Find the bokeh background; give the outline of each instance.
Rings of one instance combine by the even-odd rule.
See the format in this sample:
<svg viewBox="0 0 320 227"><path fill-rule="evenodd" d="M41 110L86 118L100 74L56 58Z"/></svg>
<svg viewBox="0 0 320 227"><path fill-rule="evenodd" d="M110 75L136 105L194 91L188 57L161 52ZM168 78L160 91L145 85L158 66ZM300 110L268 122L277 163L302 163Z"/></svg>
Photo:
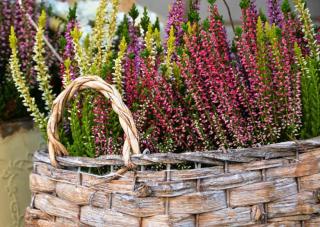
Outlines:
<svg viewBox="0 0 320 227"><path fill-rule="evenodd" d="M138 9L142 12L145 5L150 11L151 20L155 20L158 15L163 27L166 23L166 19L168 14L170 4L172 4L173 0L120 0L120 9L119 20L121 19L124 13L129 11L131 7L134 3L138 5ZM79 18L84 24L89 21L94 19L95 11L98 4L99 0L47 0L46 3L51 4L55 13L59 15L64 16L67 12L68 6L73 4L77 2L79 8L78 12ZM230 9L234 23L236 26L241 24L241 11L239 5L240 0L226 0L230 8ZM308 7L312 15L313 20L318 24L320 23L320 0L307 0ZM223 16L227 26L227 31L230 36L234 35L233 34L228 15L227 9L222 0L216 0L221 13ZM200 11L202 18L205 18L208 14L208 4L207 0L199 0L201 4ZM267 0L256 0L257 6L266 12L266 4ZM190 0L185 0L186 4ZM90 29L87 26L86 29Z"/></svg>

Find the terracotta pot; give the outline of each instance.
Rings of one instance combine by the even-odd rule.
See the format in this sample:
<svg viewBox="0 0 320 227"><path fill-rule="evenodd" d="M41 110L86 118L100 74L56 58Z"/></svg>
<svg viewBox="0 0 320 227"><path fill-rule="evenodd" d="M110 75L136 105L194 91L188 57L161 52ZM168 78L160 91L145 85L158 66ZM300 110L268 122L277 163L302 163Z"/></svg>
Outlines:
<svg viewBox="0 0 320 227"><path fill-rule="evenodd" d="M33 123L29 120L21 120L13 122L1 122L0 125L0 199L0 220L1 226L15 227L19 226L23 226L24 211L30 202L29 177L32 167L32 155L34 150L38 149L41 143L41 137L38 131L33 128Z"/></svg>

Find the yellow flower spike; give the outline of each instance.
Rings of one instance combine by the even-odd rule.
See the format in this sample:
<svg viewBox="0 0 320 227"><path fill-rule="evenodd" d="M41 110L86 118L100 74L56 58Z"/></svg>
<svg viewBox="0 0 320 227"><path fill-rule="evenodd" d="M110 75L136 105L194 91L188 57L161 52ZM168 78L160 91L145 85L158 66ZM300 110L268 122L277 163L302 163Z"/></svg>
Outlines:
<svg viewBox="0 0 320 227"><path fill-rule="evenodd" d="M265 30L266 36L270 39L272 39L272 34L271 27L268 21L267 23L266 21L265 26Z"/></svg>
<svg viewBox="0 0 320 227"><path fill-rule="evenodd" d="M95 25L93 29L92 38L88 50L87 48L87 53L88 59L93 59L92 64L90 68L90 74L100 75L100 71L102 67L103 51L104 40L106 35L106 26L107 22L106 17L108 1L106 0L101 0L96 14Z"/></svg>
<svg viewBox="0 0 320 227"><path fill-rule="evenodd" d="M175 42L176 40L174 28L172 25L171 27L168 40L167 41L167 53L165 62L167 69L167 74L166 72L167 77L170 77L172 73L172 65L171 60L172 62L172 56L175 51Z"/></svg>
<svg viewBox="0 0 320 227"><path fill-rule="evenodd" d="M50 110L52 106L54 98L52 94L52 88L50 84L50 77L48 67L47 67L44 54L45 54L45 46L43 38L44 34L44 31L46 23L46 14L44 10L43 10L39 18L38 25L38 29L36 35L35 42L33 50L34 54L33 59L35 62L35 70L37 74L36 78L39 84L39 88L43 93L42 98L44 101L46 105L46 110Z"/></svg>
<svg viewBox="0 0 320 227"><path fill-rule="evenodd" d="M82 36L82 32L79 30L77 26L71 31L71 34L73 41L75 56L75 58L78 64L80 71L80 76L84 76L85 75L88 73L89 66L89 62L88 57L86 53L83 49L80 43L80 40Z"/></svg>
<svg viewBox="0 0 320 227"><path fill-rule="evenodd" d="M43 9L39 18L38 25L38 26L44 28L46 24L46 13Z"/></svg>
<svg viewBox="0 0 320 227"><path fill-rule="evenodd" d="M14 53L15 52L17 51L17 40L16 35L14 29L13 25L12 27L11 25L10 31L11 31L9 39L10 47Z"/></svg>
<svg viewBox="0 0 320 227"><path fill-rule="evenodd" d="M101 51L102 46L103 44L103 40L105 36L106 15L107 9L107 0L101 0L96 14L95 25L93 29L92 38L93 36L92 44L91 48L92 50L97 49Z"/></svg>
<svg viewBox="0 0 320 227"><path fill-rule="evenodd" d="M122 65L122 61L125 55L127 48L127 44L125 38L126 37L123 37L120 43L119 48L118 56L115 60L114 70L113 77L113 81L121 95L123 96L124 94L122 76L123 70Z"/></svg>
<svg viewBox="0 0 320 227"><path fill-rule="evenodd" d="M146 31L145 40L145 45L146 49L149 53L150 64L154 65L155 64L156 56L155 43L154 38L154 34L153 30L152 25L153 24L149 23L147 33Z"/></svg>
<svg viewBox="0 0 320 227"><path fill-rule="evenodd" d="M109 41L112 41L111 39L113 38L116 31L116 23L118 11L119 5L119 0L112 0L112 10L111 15L109 19L109 27L108 29ZM110 42L108 43L111 44Z"/></svg>
<svg viewBox="0 0 320 227"><path fill-rule="evenodd" d="M23 104L27 109L30 114L33 118L35 123L43 134L44 137L46 137L46 130L47 118L40 111L36 104L35 99L31 96L28 88L27 83L20 68L20 62L19 64L17 45L17 40L14 29L15 28L11 27L11 33L9 38L10 46L10 47L12 51L10 58L10 64L11 74L16 87L19 93L23 100Z"/></svg>
<svg viewBox="0 0 320 227"><path fill-rule="evenodd" d="M189 35L191 35L193 33L193 29L190 21L188 21L187 24L187 30Z"/></svg>
<svg viewBox="0 0 320 227"><path fill-rule="evenodd" d="M257 39L261 40L264 36L264 34L263 23L261 18L259 15L257 23Z"/></svg>
<svg viewBox="0 0 320 227"><path fill-rule="evenodd" d="M153 38L153 31L151 23L148 25L148 29L146 33L145 40L145 44L146 48L149 52L150 53L152 52L153 48L154 39Z"/></svg>
<svg viewBox="0 0 320 227"><path fill-rule="evenodd" d="M302 53L301 49L297 43L295 41L294 46L295 57L298 64L301 68L302 71L306 72L308 71L307 62Z"/></svg>
<svg viewBox="0 0 320 227"><path fill-rule="evenodd" d="M161 47L161 45L162 45L160 32L156 27L153 33L153 38L157 47Z"/></svg>
<svg viewBox="0 0 320 227"><path fill-rule="evenodd" d="M111 15L107 18L106 22L108 26L106 29L108 31L105 35L105 44L104 51L102 55L102 66L104 66L107 62L109 58L110 55L112 55L112 50L109 49L112 47L112 42L115 36L115 34L117 26L117 17L119 6L119 0L112 0L111 5L112 3L112 8L110 13L107 15Z"/></svg>
<svg viewBox="0 0 320 227"><path fill-rule="evenodd" d="M63 79L62 83L63 81L63 86L65 87L71 83L71 71L70 73L71 60L72 59L68 58L64 61L65 70L64 71Z"/></svg>

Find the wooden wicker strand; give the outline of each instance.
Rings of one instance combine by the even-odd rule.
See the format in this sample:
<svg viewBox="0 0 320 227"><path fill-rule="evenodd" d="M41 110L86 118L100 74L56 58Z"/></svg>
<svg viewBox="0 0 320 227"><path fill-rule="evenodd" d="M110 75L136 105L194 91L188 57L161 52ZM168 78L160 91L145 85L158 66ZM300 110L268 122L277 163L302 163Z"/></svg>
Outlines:
<svg viewBox="0 0 320 227"><path fill-rule="evenodd" d="M58 165L56 158L56 155L60 156L64 155L68 155L68 152L61 142L59 141L58 126L62 119L64 109L67 102L74 97L75 94L80 91L89 88L94 89L103 95L111 101L113 110L118 114L120 123L123 129L126 136L123 148L123 159L126 166L130 168L134 166L130 160L130 147L135 155L140 153L139 146L138 138L138 134L132 115L130 111L127 107L122 100L121 96L117 90L114 86L107 83L99 77L95 76L85 76L76 79L68 86L66 88L55 100L52 107L52 112L48 122L47 130L48 138L48 147L50 160L53 166L57 167Z"/></svg>

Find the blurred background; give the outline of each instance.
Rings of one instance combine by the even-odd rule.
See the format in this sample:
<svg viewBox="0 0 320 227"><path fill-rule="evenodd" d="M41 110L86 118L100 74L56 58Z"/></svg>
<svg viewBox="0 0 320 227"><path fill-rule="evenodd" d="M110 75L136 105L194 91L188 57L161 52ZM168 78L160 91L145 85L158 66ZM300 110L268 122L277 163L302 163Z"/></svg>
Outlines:
<svg viewBox="0 0 320 227"><path fill-rule="evenodd" d="M142 12L145 5L150 11L151 20L155 20L158 16L160 19L162 27L166 24L166 19L168 15L169 8L173 1L174 0L120 0L120 7L119 20L121 19L124 13L128 12L133 4L137 4L139 11ZM68 11L68 7L76 2L77 2L78 6L78 17L84 25L89 21L94 19L95 11L98 4L99 0L47 0L46 3L52 5L54 13L64 17ZM240 0L225 0L229 6L235 26L240 25L240 21L241 11L239 5ZM314 22L320 24L320 0L307 0L308 7L312 15ZM233 35L227 10L226 6L222 0L216 0L221 13L223 16L227 26L228 35L232 36ZM202 18L205 18L208 14L208 4L207 0L199 0L201 4L200 11ZM267 0L256 0L257 6L266 12L266 4ZM89 25L84 29L90 30ZM190 0L185 0L186 4Z"/></svg>

